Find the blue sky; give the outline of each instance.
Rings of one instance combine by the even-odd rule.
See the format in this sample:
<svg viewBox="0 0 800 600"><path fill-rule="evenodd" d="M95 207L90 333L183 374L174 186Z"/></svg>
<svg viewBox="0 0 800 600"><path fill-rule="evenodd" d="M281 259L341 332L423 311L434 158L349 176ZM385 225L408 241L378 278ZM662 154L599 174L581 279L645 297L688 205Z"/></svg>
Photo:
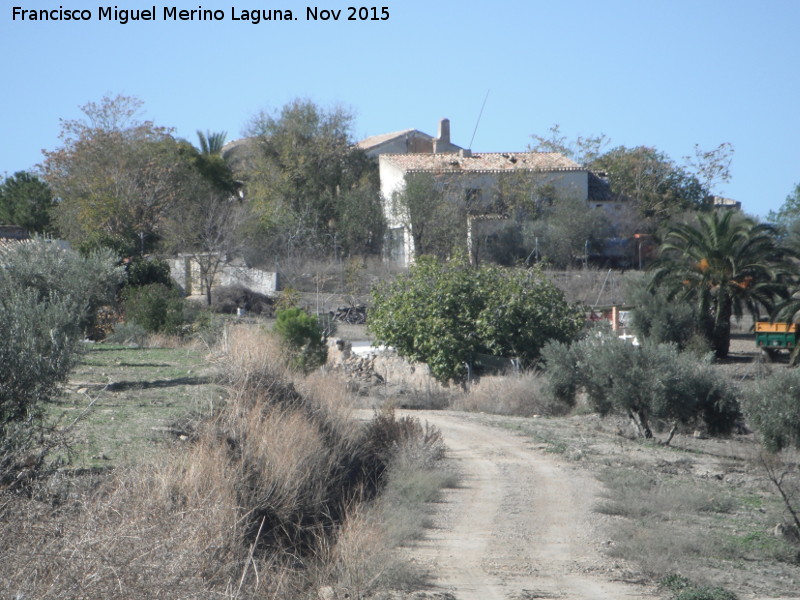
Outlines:
<svg viewBox="0 0 800 600"><path fill-rule="evenodd" d="M341 105L355 112L355 138L414 127L434 135L440 117L450 117L453 142L468 147L485 95L490 92L472 147L476 151L518 151L526 149L534 133L544 134L556 122L569 137L605 133L614 145L652 145L678 160L692 152L695 144L708 149L729 141L735 148L731 180L716 191L743 202L746 212L763 216L780 206L800 177L800 0L540 1L507 0L492 3L469 0L383 0L375 3L333 0L123 1L105 5L95 0L2 0L0 19L0 53L3 57L3 83L0 87L0 174L30 168L42 160L41 150L58 147L59 119L80 117L79 106L109 94L134 95L145 102L144 116L195 142L195 130L225 131L234 140L258 111L276 109L295 97L308 98L324 106ZM13 22L12 6L30 9L65 7L92 11L89 22ZM158 21L122 24L97 20L98 5L145 9L155 4ZM232 9L292 9L298 21L252 23L230 20ZM163 7L224 9L224 21L163 22ZM390 16L387 21L347 22L348 6L387 6ZM340 21L308 22L306 6L342 10Z"/></svg>

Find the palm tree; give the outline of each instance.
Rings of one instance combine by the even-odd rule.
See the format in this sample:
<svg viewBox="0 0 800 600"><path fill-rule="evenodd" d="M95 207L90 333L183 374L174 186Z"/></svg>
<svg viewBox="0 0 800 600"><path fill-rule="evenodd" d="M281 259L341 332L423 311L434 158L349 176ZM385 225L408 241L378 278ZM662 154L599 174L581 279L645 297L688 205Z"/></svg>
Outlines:
<svg viewBox="0 0 800 600"><path fill-rule="evenodd" d="M730 344L730 321L732 316L741 317L745 308L757 319L763 309L768 311L774 307L776 300L787 297L789 279L795 269L788 259L794 254L777 243L776 229L768 225L761 224L732 211L715 212L700 214L694 224L676 224L668 231L661 246L659 259L651 265L650 270L654 272L652 287L665 285L670 298L697 302L699 309L701 330L711 343L717 357L727 357Z"/></svg>
<svg viewBox="0 0 800 600"><path fill-rule="evenodd" d="M227 132L214 132L206 131L205 134L198 129L197 134L200 147L200 152L205 155L220 155L224 146Z"/></svg>

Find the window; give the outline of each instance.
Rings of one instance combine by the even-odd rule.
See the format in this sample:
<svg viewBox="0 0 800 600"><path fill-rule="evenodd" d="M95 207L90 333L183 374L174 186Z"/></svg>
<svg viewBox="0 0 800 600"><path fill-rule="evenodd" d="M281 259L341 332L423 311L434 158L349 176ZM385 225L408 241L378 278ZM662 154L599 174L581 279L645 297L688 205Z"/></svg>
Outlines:
<svg viewBox="0 0 800 600"><path fill-rule="evenodd" d="M472 206L476 205L480 202L481 198L481 190L476 188L469 188L465 190L465 201L468 206Z"/></svg>

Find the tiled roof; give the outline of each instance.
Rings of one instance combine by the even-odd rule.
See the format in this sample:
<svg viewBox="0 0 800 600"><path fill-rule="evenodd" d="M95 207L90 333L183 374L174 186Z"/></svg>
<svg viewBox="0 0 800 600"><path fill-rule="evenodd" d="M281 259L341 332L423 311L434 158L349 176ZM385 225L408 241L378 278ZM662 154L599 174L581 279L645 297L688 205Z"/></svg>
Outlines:
<svg viewBox="0 0 800 600"><path fill-rule="evenodd" d="M357 142L357 146L362 149L369 149L396 138L399 137L414 133L418 134L426 138L433 139L427 134L425 134L414 129L407 129L400 131L372 136Z"/></svg>
<svg viewBox="0 0 800 600"><path fill-rule="evenodd" d="M0 239L24 240L30 237L27 230L23 227L14 225L0 225Z"/></svg>
<svg viewBox="0 0 800 600"><path fill-rule="evenodd" d="M382 160L386 160L408 172L494 172L517 171L567 171L584 170L581 166L559 153L527 152L515 153L475 153L470 156L462 156L458 154L393 154L381 155Z"/></svg>
<svg viewBox="0 0 800 600"><path fill-rule="evenodd" d="M6 251L10 250L20 244L25 243L30 243L30 240L23 240L4 238L0 238L0 254Z"/></svg>

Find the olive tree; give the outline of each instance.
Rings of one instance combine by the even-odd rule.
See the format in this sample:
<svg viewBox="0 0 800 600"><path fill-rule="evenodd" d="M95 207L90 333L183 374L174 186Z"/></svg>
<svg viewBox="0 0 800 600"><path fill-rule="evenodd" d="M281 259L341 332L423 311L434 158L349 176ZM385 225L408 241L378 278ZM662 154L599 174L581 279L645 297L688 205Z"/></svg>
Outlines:
<svg viewBox="0 0 800 600"><path fill-rule="evenodd" d="M608 333L599 333L586 337L570 346L554 343L545 347L542 353L550 391L558 398L574 405L579 393L585 393L590 406L601 415L613 413L628 416L636 425L643 437L652 438L652 419L670 422L674 434L678 425L691 423L704 424L711 433L726 433L732 430L739 415L738 403L731 387L712 369L710 354L701 360L694 353L680 353L676 345L647 343L641 346L635 346Z"/></svg>
<svg viewBox="0 0 800 600"><path fill-rule="evenodd" d="M787 510L790 514L795 527L800 531L800 474L796 464L780 459L783 450L800 449L800 374L795 370L780 370L758 380L746 388L743 397L744 411L748 422L755 430L767 452L761 456L761 464L768 478L778 491Z"/></svg>
<svg viewBox="0 0 800 600"><path fill-rule="evenodd" d="M57 396L77 358L84 329L96 307L112 297L116 286L122 280L122 272L107 253L84 257L39 239L0 252L0 385L0 485L12 477L23 458L27 468L41 467L47 454L48 443L44 436L44 403Z"/></svg>

